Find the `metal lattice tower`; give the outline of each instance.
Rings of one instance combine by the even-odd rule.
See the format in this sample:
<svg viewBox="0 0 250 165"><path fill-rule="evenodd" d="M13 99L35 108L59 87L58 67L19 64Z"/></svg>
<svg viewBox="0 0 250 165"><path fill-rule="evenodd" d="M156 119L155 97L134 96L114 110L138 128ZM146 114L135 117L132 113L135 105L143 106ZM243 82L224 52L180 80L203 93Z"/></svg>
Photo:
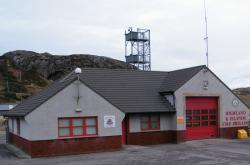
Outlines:
<svg viewBox="0 0 250 165"><path fill-rule="evenodd" d="M148 29L141 29L137 28L137 31L132 31L134 30L130 27L127 32L126 30L125 33L125 54L126 62L135 66L141 70L150 71L151 69L151 57L150 38L150 30Z"/></svg>

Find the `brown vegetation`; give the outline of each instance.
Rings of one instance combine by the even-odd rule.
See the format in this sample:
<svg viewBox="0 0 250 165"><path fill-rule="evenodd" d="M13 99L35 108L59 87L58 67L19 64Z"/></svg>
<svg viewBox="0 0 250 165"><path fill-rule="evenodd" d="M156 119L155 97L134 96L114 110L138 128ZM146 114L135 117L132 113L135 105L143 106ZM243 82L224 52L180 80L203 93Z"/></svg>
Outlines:
<svg viewBox="0 0 250 165"><path fill-rule="evenodd" d="M248 103L249 108L250 106L250 88L249 87L247 88L238 88L233 90L235 94L239 96L247 105Z"/></svg>

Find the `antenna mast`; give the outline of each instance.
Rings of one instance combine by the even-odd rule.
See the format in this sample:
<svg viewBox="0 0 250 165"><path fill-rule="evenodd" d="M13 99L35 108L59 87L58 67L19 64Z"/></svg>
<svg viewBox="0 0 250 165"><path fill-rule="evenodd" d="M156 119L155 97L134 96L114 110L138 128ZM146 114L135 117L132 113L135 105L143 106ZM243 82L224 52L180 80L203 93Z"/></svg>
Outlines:
<svg viewBox="0 0 250 165"><path fill-rule="evenodd" d="M206 56L207 68L209 66L208 55L208 28L207 23L208 25L207 20L207 15L206 4L206 0L204 0L204 9L205 23L205 37L204 38L206 46Z"/></svg>

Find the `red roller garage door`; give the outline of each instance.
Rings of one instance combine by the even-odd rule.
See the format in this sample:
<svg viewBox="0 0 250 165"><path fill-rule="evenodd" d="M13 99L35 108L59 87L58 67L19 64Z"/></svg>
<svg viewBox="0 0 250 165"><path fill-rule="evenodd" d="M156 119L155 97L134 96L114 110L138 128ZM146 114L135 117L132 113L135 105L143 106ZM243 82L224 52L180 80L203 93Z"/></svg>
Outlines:
<svg viewBox="0 0 250 165"><path fill-rule="evenodd" d="M187 97L186 100L186 127L185 138L186 140L201 139L212 138L217 137L218 119L218 99L214 97Z"/></svg>

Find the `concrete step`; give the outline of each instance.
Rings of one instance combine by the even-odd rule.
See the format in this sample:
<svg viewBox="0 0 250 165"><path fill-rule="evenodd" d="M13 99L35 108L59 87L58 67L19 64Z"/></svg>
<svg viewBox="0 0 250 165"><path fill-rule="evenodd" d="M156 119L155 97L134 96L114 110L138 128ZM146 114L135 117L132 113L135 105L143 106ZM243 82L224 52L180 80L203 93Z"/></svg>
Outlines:
<svg viewBox="0 0 250 165"><path fill-rule="evenodd" d="M6 136L4 135L0 135L0 144L6 143Z"/></svg>
<svg viewBox="0 0 250 165"><path fill-rule="evenodd" d="M30 159L31 157L23 151L17 147L11 144L7 143L5 143L4 146L17 157L23 159Z"/></svg>

